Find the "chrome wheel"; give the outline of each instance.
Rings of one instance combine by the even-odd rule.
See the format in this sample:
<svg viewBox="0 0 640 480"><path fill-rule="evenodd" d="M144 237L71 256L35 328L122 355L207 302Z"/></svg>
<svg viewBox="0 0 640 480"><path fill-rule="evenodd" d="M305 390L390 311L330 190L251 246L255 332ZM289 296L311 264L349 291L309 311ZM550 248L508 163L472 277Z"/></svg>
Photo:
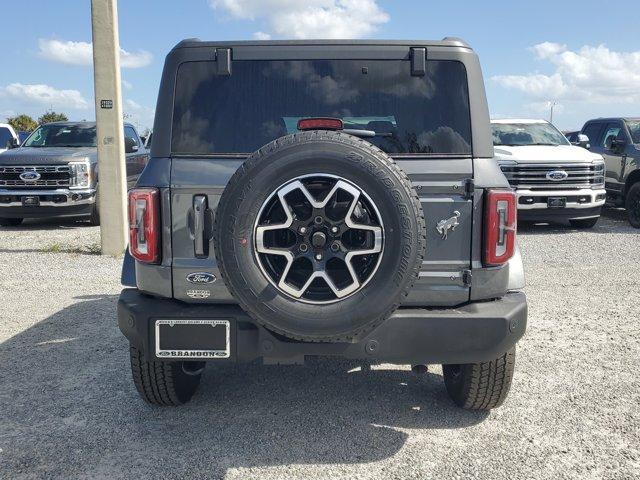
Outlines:
<svg viewBox="0 0 640 480"><path fill-rule="evenodd" d="M261 207L254 230L254 244L258 264L268 280L282 292L305 303L329 303L341 300L361 290L372 277L379 266L383 251L384 228L377 208L369 196L354 184L342 178L326 174L314 174L298 177L281 186L271 194Z"/></svg>

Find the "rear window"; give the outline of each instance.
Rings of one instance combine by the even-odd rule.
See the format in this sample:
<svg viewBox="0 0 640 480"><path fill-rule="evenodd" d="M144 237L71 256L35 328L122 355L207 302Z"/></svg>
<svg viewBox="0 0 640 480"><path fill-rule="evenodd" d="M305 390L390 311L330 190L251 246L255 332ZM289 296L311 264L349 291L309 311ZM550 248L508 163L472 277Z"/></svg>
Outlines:
<svg viewBox="0 0 640 480"><path fill-rule="evenodd" d="M179 69L175 94L172 137L172 152L179 154L249 153L278 137L296 131L298 119L312 117L330 117L342 119L346 128L373 130L377 136L366 139L390 154L471 154L471 132L466 72L463 64L455 61L428 61L425 76L410 76L410 61L390 60L297 60L293 61L234 61L231 76L216 75L216 64L212 62L191 62L182 64Z"/></svg>

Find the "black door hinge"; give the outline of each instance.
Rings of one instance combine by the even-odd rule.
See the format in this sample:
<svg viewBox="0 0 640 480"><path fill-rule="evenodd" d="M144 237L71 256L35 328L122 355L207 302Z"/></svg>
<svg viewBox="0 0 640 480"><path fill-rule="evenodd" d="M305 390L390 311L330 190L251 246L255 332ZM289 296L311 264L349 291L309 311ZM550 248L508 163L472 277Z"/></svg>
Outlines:
<svg viewBox="0 0 640 480"><path fill-rule="evenodd" d="M472 283L472 271L470 270L464 270L462 273L462 277L463 285L466 287L470 287Z"/></svg>
<svg viewBox="0 0 640 480"><path fill-rule="evenodd" d="M217 75L231 75L232 52L231 49L219 48L216 49L216 53Z"/></svg>
<svg viewBox="0 0 640 480"><path fill-rule="evenodd" d="M475 188L473 179L470 178L465 180L464 191L464 197L467 201L468 200L472 199L474 194Z"/></svg>

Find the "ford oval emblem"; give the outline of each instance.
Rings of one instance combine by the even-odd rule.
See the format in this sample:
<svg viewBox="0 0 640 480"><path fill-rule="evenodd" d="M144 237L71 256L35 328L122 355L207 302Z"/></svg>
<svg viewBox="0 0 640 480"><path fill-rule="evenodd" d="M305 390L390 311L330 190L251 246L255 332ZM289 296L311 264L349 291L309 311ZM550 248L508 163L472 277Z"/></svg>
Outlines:
<svg viewBox="0 0 640 480"><path fill-rule="evenodd" d="M41 176L38 172L29 170L24 172L19 175L19 178L24 181L35 181L40 180Z"/></svg>
<svg viewBox="0 0 640 480"><path fill-rule="evenodd" d="M568 177L568 173L566 171L562 170L554 170L546 173L546 177L548 180L555 181L560 181L564 180Z"/></svg>
<svg viewBox="0 0 640 480"><path fill-rule="evenodd" d="M187 281L194 284L209 284L214 283L217 279L215 275L211 273L205 272L195 272L187 275L186 278Z"/></svg>

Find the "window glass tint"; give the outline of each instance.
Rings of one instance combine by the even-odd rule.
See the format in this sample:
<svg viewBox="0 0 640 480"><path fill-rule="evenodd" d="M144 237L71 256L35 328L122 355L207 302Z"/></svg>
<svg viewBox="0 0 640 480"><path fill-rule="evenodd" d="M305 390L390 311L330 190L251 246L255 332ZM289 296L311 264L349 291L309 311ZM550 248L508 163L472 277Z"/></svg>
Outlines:
<svg viewBox="0 0 640 480"><path fill-rule="evenodd" d="M39 127L34 132L27 140L24 144L25 147L96 147L96 128L94 124L47 124Z"/></svg>
<svg viewBox="0 0 640 480"><path fill-rule="evenodd" d="M493 142L495 146L514 146L537 145L567 145L569 143L566 137L552 125L548 123L534 123L530 124L520 123L492 123Z"/></svg>
<svg viewBox="0 0 640 480"><path fill-rule="evenodd" d="M135 131L132 127L128 126L124 126L124 133L125 137L133 139L135 141L136 145L140 146L138 140L138 138Z"/></svg>
<svg viewBox="0 0 640 480"><path fill-rule="evenodd" d="M172 149L173 153L250 153L277 137L296 131L299 118L318 117L342 118L346 128L373 130L377 136L367 139L389 153L450 153L469 154L471 149L470 117L466 73L463 63L451 61L428 61L426 76L410 76L410 62L391 60L320 60L316 61L235 61L231 76L216 75L216 64L211 62L192 62L181 65L178 73L174 107Z"/></svg>
<svg viewBox="0 0 640 480"><path fill-rule="evenodd" d="M636 120L632 121L627 119L626 124L627 126L630 134L632 143L636 144L640 144L640 120Z"/></svg>
<svg viewBox="0 0 640 480"><path fill-rule="evenodd" d="M9 129L5 127L0 127L0 148L3 149L7 148L7 144L11 141L13 137Z"/></svg>
<svg viewBox="0 0 640 480"><path fill-rule="evenodd" d="M583 130L582 134L583 132L588 137L591 144L597 146L600 139L600 133L602 129L602 123L592 122L587 125Z"/></svg>

